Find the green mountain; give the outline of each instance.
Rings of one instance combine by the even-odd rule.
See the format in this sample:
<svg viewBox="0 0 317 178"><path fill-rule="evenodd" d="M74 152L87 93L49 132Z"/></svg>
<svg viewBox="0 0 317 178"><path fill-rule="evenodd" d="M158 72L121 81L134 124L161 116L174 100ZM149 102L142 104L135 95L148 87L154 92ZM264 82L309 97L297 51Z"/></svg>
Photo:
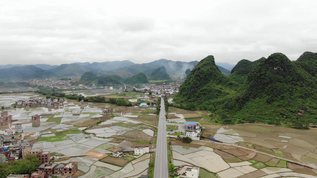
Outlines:
<svg viewBox="0 0 317 178"><path fill-rule="evenodd" d="M253 62L252 62L248 60L244 59L238 62L234 68L232 69L231 73L230 78L242 84L246 82L247 77L250 72L262 62L267 58L262 57L260 59Z"/></svg>
<svg viewBox="0 0 317 178"><path fill-rule="evenodd" d="M310 74L315 77L317 77L317 53L307 52L305 52L297 59L296 64L303 68L305 70Z"/></svg>
<svg viewBox="0 0 317 178"><path fill-rule="evenodd" d="M144 73L141 73L137 74L131 77L127 78L124 82L128 84L138 84L145 83L149 83L149 82L145 74Z"/></svg>
<svg viewBox="0 0 317 178"><path fill-rule="evenodd" d="M83 81L90 82L96 79L97 77L97 75L95 73L91 72L87 72L85 73L81 76L80 81Z"/></svg>
<svg viewBox="0 0 317 178"><path fill-rule="evenodd" d="M234 92L235 88L235 82L231 82L228 77L223 74L216 65L213 56L208 56L200 61L196 66L191 72L179 89L179 93L174 97L175 102L181 104L183 108L190 109L197 109L195 108L208 109L211 100L217 100L225 97L229 95ZM184 105L181 103L186 103Z"/></svg>
<svg viewBox="0 0 317 178"><path fill-rule="evenodd" d="M109 86L118 85L122 85L122 83L120 81L123 79L118 76L98 76L94 73L90 72L85 72L81 77L80 81L84 82L86 84L93 84L99 86Z"/></svg>
<svg viewBox="0 0 317 178"><path fill-rule="evenodd" d="M156 69L150 74L149 78L152 80L169 80L171 79L169 75L166 71L166 68L163 66L160 67Z"/></svg>
<svg viewBox="0 0 317 178"><path fill-rule="evenodd" d="M53 76L58 77L75 76L80 76L86 72L90 71L81 65L79 64L63 64L53 69L48 70L48 72L52 73Z"/></svg>
<svg viewBox="0 0 317 178"><path fill-rule="evenodd" d="M42 78L46 78L50 76L50 73L44 70L34 66L30 65L28 66L15 67L9 68L5 68L0 70L0 79L8 80L19 79L25 79Z"/></svg>
<svg viewBox="0 0 317 178"><path fill-rule="evenodd" d="M217 65L218 68L223 74L228 75L232 72L231 71L221 66Z"/></svg>
<svg viewBox="0 0 317 178"><path fill-rule="evenodd" d="M166 71L171 78L174 79L185 78L185 77L184 73L186 69L193 69L198 62L197 61L189 62L173 61L164 59L160 59L149 63L137 64L132 65L128 67L121 68L113 71L109 71L108 74L114 74L118 75L122 77L129 77L136 74L141 73L143 73L149 76L151 75L153 71L163 66L165 67Z"/></svg>
<svg viewBox="0 0 317 178"><path fill-rule="evenodd" d="M317 120L316 116L317 112L317 105L315 101L317 100L317 93L316 84L308 73L293 62L291 62L283 53L275 53L253 70L249 75L247 80L246 89L235 98L226 103L225 108L230 111L237 111L232 113L236 122L263 122L271 124L287 124L296 128L307 128L309 123Z"/></svg>
<svg viewBox="0 0 317 178"><path fill-rule="evenodd" d="M189 105L193 105L199 108L206 108L213 112L213 121L226 124L233 123L258 122L273 124L286 124L295 128L307 128L309 123L317 123L317 88L316 82L310 73L302 68L297 62L291 62L283 53L276 53L271 55L265 60L260 61L251 71L245 70L233 70L233 73L246 74L248 73L246 82L238 87L235 85L230 86L228 83L232 82L232 78L227 78L219 74L219 72L210 72L215 70L211 63L212 60L203 59L191 73L181 87L179 93L175 98L175 102L181 107L185 108ZM248 69L253 64L245 60L241 62ZM313 73L317 71L311 70Z"/></svg>

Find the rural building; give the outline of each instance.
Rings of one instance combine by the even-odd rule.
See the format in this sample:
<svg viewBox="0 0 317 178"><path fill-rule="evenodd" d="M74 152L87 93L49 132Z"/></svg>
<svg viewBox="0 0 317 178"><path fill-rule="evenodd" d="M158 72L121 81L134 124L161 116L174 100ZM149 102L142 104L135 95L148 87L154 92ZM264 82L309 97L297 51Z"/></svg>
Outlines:
<svg viewBox="0 0 317 178"><path fill-rule="evenodd" d="M64 168L64 175L71 175L77 172L78 170L78 164L76 163L69 163L65 165Z"/></svg>
<svg viewBox="0 0 317 178"><path fill-rule="evenodd" d="M187 130L185 132L185 136L187 137L191 137L191 138L199 136L197 135L199 134L195 131Z"/></svg>
<svg viewBox="0 0 317 178"><path fill-rule="evenodd" d="M185 166L178 168L177 171L177 175L181 178L198 178L199 176L199 167Z"/></svg>
<svg viewBox="0 0 317 178"><path fill-rule="evenodd" d="M38 158L40 159L41 163L48 163L50 160L50 152L46 152L48 151L44 152L39 152L37 155Z"/></svg>
<svg viewBox="0 0 317 178"><path fill-rule="evenodd" d="M198 126L198 128L199 128L198 124L195 122L184 122L185 130L196 130Z"/></svg>
<svg viewBox="0 0 317 178"><path fill-rule="evenodd" d="M113 153L113 157L123 157L124 156L123 152L120 152L118 151Z"/></svg>
<svg viewBox="0 0 317 178"><path fill-rule="evenodd" d="M32 116L32 127L39 127L40 125L40 115L36 115Z"/></svg>
<svg viewBox="0 0 317 178"><path fill-rule="evenodd" d="M36 171L32 173L30 178L44 178L45 176L45 172L41 171Z"/></svg>
<svg viewBox="0 0 317 178"><path fill-rule="evenodd" d="M149 147L135 147L134 150L134 155L142 155L146 153L149 153Z"/></svg>
<svg viewBox="0 0 317 178"><path fill-rule="evenodd" d="M139 107L148 107L148 104L146 103L140 103Z"/></svg>
<svg viewBox="0 0 317 178"><path fill-rule="evenodd" d="M74 163L45 163L41 164L38 168L38 170L42 172L45 175L42 177L49 177L49 175L64 175L61 177L72 177L70 176L78 171L78 164L73 162ZM32 175L37 172L39 172L37 171L35 172L33 172Z"/></svg>
<svg viewBox="0 0 317 178"><path fill-rule="evenodd" d="M21 123L17 123L16 125L15 123L15 131L19 133L21 133L23 131L22 126L22 124Z"/></svg>
<svg viewBox="0 0 317 178"><path fill-rule="evenodd" d="M29 175L27 174L10 174L10 175L6 177L8 178L29 178Z"/></svg>
<svg viewBox="0 0 317 178"><path fill-rule="evenodd" d="M41 162L42 163L48 163L50 160L50 152L45 151L44 153L41 149L39 150L33 150L27 149L23 149L22 154L22 156L24 159L27 154L32 154L37 156Z"/></svg>
<svg viewBox="0 0 317 178"><path fill-rule="evenodd" d="M3 111L1 114L0 121L0 125L4 125L11 124L12 120L12 115L10 115L9 116L8 111Z"/></svg>
<svg viewBox="0 0 317 178"><path fill-rule="evenodd" d="M5 135L9 136L14 134L13 130L9 129L6 129L4 133L4 135Z"/></svg>

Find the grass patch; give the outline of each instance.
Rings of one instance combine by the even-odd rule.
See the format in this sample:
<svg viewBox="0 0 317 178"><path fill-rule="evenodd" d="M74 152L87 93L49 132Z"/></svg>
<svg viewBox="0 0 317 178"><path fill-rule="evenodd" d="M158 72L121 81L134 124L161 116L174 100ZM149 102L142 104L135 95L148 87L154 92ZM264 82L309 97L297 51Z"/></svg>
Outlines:
<svg viewBox="0 0 317 178"><path fill-rule="evenodd" d="M174 130L178 130L178 126L176 125L166 125L166 131Z"/></svg>
<svg viewBox="0 0 317 178"><path fill-rule="evenodd" d="M257 169L261 169L266 167L266 164L262 162L257 162L251 165L251 166Z"/></svg>
<svg viewBox="0 0 317 178"><path fill-rule="evenodd" d="M84 114L82 115L86 114L89 114L91 116L99 115L101 113L96 113L92 112L94 113L81 113L81 115Z"/></svg>
<svg viewBox="0 0 317 178"><path fill-rule="evenodd" d="M128 122L116 122L118 123L114 123L113 125L123 127L134 127L138 124L136 124Z"/></svg>
<svg viewBox="0 0 317 178"><path fill-rule="evenodd" d="M282 158L285 158L285 155L282 153L283 152L277 149L273 149L274 153L274 155Z"/></svg>
<svg viewBox="0 0 317 178"><path fill-rule="evenodd" d="M189 117L185 118L186 122L188 120L197 120L198 118L198 120L204 117L201 117L203 116L199 117Z"/></svg>
<svg viewBox="0 0 317 178"><path fill-rule="evenodd" d="M133 115L139 115L139 113L138 112L134 112L134 113L131 114Z"/></svg>
<svg viewBox="0 0 317 178"><path fill-rule="evenodd" d="M266 165L272 167L276 167L277 163L269 161L270 162L265 163Z"/></svg>
<svg viewBox="0 0 317 178"><path fill-rule="evenodd" d="M253 164L259 162L255 160L249 160L247 161Z"/></svg>
<svg viewBox="0 0 317 178"><path fill-rule="evenodd" d="M250 148L255 149L255 148L251 143L243 142L238 142L238 145Z"/></svg>
<svg viewBox="0 0 317 178"><path fill-rule="evenodd" d="M278 167L283 168L287 168L287 161L283 160L279 160L281 161L275 166Z"/></svg>
<svg viewBox="0 0 317 178"><path fill-rule="evenodd" d="M49 117L46 122L55 122L56 124L60 124L62 117L56 117L58 118L50 117Z"/></svg>
<svg viewBox="0 0 317 178"><path fill-rule="evenodd" d="M170 135L174 136L178 136L185 135L181 132L177 132L169 134Z"/></svg>
<svg viewBox="0 0 317 178"><path fill-rule="evenodd" d="M54 152L53 152L49 154L51 155L49 156L63 156L65 155L60 153Z"/></svg>
<svg viewBox="0 0 317 178"><path fill-rule="evenodd" d="M59 132L55 132L56 135L51 137L43 137L39 138L39 141L56 142L67 140L69 139L67 135L65 134L76 134L83 133L79 130L66 130L68 131Z"/></svg>
<svg viewBox="0 0 317 178"><path fill-rule="evenodd" d="M199 177L204 178L217 178L216 174L208 171L202 168L200 168L199 173Z"/></svg>
<svg viewBox="0 0 317 178"><path fill-rule="evenodd" d="M145 110L141 112L145 113L151 113L156 114L156 110Z"/></svg>

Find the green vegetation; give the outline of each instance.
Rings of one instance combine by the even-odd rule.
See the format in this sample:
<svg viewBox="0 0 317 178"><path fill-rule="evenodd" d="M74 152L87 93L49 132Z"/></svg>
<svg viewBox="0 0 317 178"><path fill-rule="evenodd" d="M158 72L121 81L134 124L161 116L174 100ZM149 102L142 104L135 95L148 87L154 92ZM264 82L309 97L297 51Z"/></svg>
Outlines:
<svg viewBox="0 0 317 178"><path fill-rule="evenodd" d="M81 77L80 81L84 82L85 84L89 84L89 85L93 84L97 86L111 86L122 85L120 81L124 80L119 76L114 75L110 76L97 76L95 73L91 72L85 72Z"/></svg>
<svg viewBox="0 0 317 178"><path fill-rule="evenodd" d="M258 161L257 161L251 165L253 167L257 169L261 169L267 167L265 163Z"/></svg>
<svg viewBox="0 0 317 178"><path fill-rule="evenodd" d="M154 177L154 173L155 161L155 153L153 153L150 155L150 159L148 171L148 176L149 178L153 178Z"/></svg>
<svg viewBox="0 0 317 178"><path fill-rule="evenodd" d="M145 83L149 83L149 82L145 74L144 73L141 73L137 74L131 77L127 78L124 82L128 84L136 84Z"/></svg>
<svg viewBox="0 0 317 178"><path fill-rule="evenodd" d="M217 178L217 175L214 173L208 171L202 168L200 168L199 171L199 177L202 178Z"/></svg>
<svg viewBox="0 0 317 178"><path fill-rule="evenodd" d="M178 94L174 97L174 101L179 104L178 106L185 109L192 110L201 109L206 110L210 110L213 104L210 101L214 100L215 101L221 100L226 97L234 93L236 88L237 83L233 81L230 81L228 77L222 74L221 72L215 64L213 56L208 56L198 63L196 67L192 70L190 74L185 81L181 86Z"/></svg>
<svg viewBox="0 0 317 178"><path fill-rule="evenodd" d="M58 117L54 118L54 116L45 116L42 118L48 118L46 122L55 122L56 124L60 124L62 117Z"/></svg>
<svg viewBox="0 0 317 178"><path fill-rule="evenodd" d="M255 62L251 62L246 60L240 61L234 69L229 77L222 74L215 65L213 56L209 56L202 60L192 71L180 88L178 93L174 99L176 107L192 110L198 109L211 111L212 122L222 124L251 123L255 122L287 126L299 129L307 129L310 123L317 123L317 103L315 102L317 99L317 81L315 75L317 72L316 54L306 52L295 62L290 61L283 53L277 53L270 55L267 59L262 58ZM270 132L270 130L262 130L262 132Z"/></svg>
<svg viewBox="0 0 317 178"><path fill-rule="evenodd" d="M283 160L279 160L281 161L275 166L283 168L287 168L287 161Z"/></svg>
<svg viewBox="0 0 317 178"><path fill-rule="evenodd" d="M282 158L285 158L285 155L282 153L283 152L277 149L273 149L274 153L274 155Z"/></svg>
<svg viewBox="0 0 317 178"><path fill-rule="evenodd" d="M69 139L67 136L67 134L78 134L83 133L79 130L66 130L68 131L57 132L53 133L55 134L55 136L49 137L41 137L40 136L39 141L56 142L57 142Z"/></svg>
<svg viewBox="0 0 317 178"><path fill-rule="evenodd" d="M268 161L270 162L266 162L265 164L270 167L276 167L277 163L275 162L274 162Z"/></svg>
<svg viewBox="0 0 317 178"><path fill-rule="evenodd" d="M191 143L192 141L193 140L189 137L183 137L182 140L184 143Z"/></svg>
<svg viewBox="0 0 317 178"><path fill-rule="evenodd" d="M169 80L171 79L164 66L162 66L156 69L150 74L149 78L152 80Z"/></svg>
<svg viewBox="0 0 317 178"><path fill-rule="evenodd" d="M166 125L166 129L167 131L174 130L178 130L178 126L176 125Z"/></svg>
<svg viewBox="0 0 317 178"><path fill-rule="evenodd" d="M37 168L41 163L37 156L33 155L26 155L26 158L21 160L13 161L15 162L0 163L0 178L4 178L8 176L10 174L30 174L37 169Z"/></svg>

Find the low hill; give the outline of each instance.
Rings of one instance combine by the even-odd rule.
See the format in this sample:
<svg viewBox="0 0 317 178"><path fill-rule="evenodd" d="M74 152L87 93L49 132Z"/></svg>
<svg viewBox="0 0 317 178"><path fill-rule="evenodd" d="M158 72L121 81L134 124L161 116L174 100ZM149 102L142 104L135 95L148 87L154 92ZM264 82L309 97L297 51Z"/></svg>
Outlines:
<svg viewBox="0 0 317 178"><path fill-rule="evenodd" d="M317 77L317 53L309 52L305 52L297 59L296 64L303 68L306 71L314 77Z"/></svg>
<svg viewBox="0 0 317 178"><path fill-rule="evenodd" d="M262 57L262 58L259 59L253 62L252 62L248 60L244 59L238 62L234 68L232 69L230 77L234 80L241 84L245 83L246 80L249 73L262 62L267 58Z"/></svg>
<svg viewBox="0 0 317 178"><path fill-rule="evenodd" d="M80 76L86 72L90 71L81 65L79 64L63 64L53 69L47 71L53 74L51 75L58 77L75 76Z"/></svg>
<svg viewBox="0 0 317 178"><path fill-rule="evenodd" d="M166 68L163 66L160 67L156 69L150 74L149 78L152 80L169 80L171 79L169 75L166 71Z"/></svg>
<svg viewBox="0 0 317 178"><path fill-rule="evenodd" d="M137 74L131 77L127 78L124 82L128 84L138 84L145 83L149 83L149 82L145 74L144 73L141 73Z"/></svg>
<svg viewBox="0 0 317 178"><path fill-rule="evenodd" d="M109 86L118 85L122 85L122 83L120 81L123 79L118 76L97 76L95 73L91 72L86 72L86 73L82 75L80 81L84 82L86 84L93 84L99 86Z"/></svg>
<svg viewBox="0 0 317 178"><path fill-rule="evenodd" d="M215 64L213 56L207 56L206 58L202 59L190 73L189 75L181 86L178 94L174 98L175 102L184 106L180 106L187 109L191 109L200 108L205 109L209 107L209 100L216 100L225 97L234 91L230 87L234 88L234 83L230 82L229 78L224 75ZM184 105L181 103L187 103Z"/></svg>
<svg viewBox="0 0 317 178"><path fill-rule="evenodd" d="M50 73L44 70L34 66L30 65L28 66L15 67L9 68L5 68L0 70L0 78L5 80L20 79L25 79L42 78L46 78L50 76Z"/></svg>

